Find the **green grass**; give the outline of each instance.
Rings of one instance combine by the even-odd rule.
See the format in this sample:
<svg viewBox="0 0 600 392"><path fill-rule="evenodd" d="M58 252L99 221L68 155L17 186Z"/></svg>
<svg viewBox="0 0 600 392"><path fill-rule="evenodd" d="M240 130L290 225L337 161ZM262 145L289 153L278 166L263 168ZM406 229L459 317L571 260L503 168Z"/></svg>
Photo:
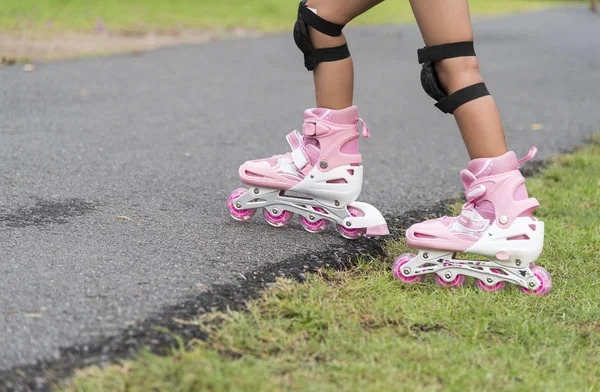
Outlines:
<svg viewBox="0 0 600 392"><path fill-rule="evenodd" d="M144 31L149 29L170 31L183 28L206 29L215 29L241 27L262 31L274 31L289 30L294 23L298 0L247 0L243 1L203 0L106 0L99 1L79 0L0 0L0 31L10 31L15 32L47 30L58 31L70 30L77 31L93 31L99 28L114 30ZM498 14L535 9L552 5L575 3L579 1L541 0L470 0L471 8L474 15ZM413 20L408 1L395 1L389 0L379 5L356 21L361 24L376 24L405 22Z"/></svg>
<svg viewBox="0 0 600 392"><path fill-rule="evenodd" d="M391 241L386 245L388 256L378 260L364 255L350 270L340 272L325 270L310 276L305 284L282 280L249 304L247 310L204 315L198 322L199 327L209 331L210 340L194 342L186 349L175 349L172 355L164 357L143 353L134 360L102 369L92 368L79 371L66 389L75 391L227 391L297 390L318 391L439 391L484 390L509 391L600 391L600 176L600 137L574 154L561 156L542 173L528 180L528 190L542 202L535 215L546 224L546 245L538 263L550 271L554 282L553 292L547 297L529 296L512 287L496 293L481 293L472 282L459 289L437 288L430 279L418 285L399 284L391 276L390 266L396 256L408 250L402 241Z"/></svg>

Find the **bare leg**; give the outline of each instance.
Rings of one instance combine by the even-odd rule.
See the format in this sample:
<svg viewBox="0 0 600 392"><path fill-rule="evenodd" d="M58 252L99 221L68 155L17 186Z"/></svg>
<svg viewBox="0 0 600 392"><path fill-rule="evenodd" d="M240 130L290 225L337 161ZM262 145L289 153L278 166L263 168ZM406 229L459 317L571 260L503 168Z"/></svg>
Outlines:
<svg viewBox="0 0 600 392"><path fill-rule="evenodd" d="M352 106L354 79L354 71L352 57L343 60L319 63L314 70L314 79L317 107L339 110ZM384 0L309 0L306 6L316 9L319 16L330 22L338 24L345 24L374 6L382 2ZM331 37L310 28L311 39L315 48L337 47L346 43L346 39L344 35L337 37Z"/></svg>
<svg viewBox="0 0 600 392"><path fill-rule="evenodd" d="M507 152L505 137L498 109L492 96L486 96L466 103L454 111L454 116L471 159L486 157L494 157L502 155ZM473 36L467 0L409 0L426 45L430 46L463 41L473 41ZM442 85L448 94L452 93L469 86L483 81L476 57L459 57L440 61L435 64L435 69Z"/></svg>

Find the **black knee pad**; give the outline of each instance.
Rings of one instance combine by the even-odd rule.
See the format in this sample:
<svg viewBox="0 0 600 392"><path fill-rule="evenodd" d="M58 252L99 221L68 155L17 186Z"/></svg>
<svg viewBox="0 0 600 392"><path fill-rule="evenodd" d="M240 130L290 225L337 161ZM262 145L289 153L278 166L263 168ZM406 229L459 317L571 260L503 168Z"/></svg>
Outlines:
<svg viewBox="0 0 600 392"><path fill-rule="evenodd" d="M304 54L305 66L310 71L314 69L318 63L322 62L337 61L350 57L350 52L346 44L336 47L315 49L309 34L308 27L309 26L326 35L335 37L341 35L344 25L340 25L332 23L320 17L310 9L306 5L307 0L302 0L299 5L297 20L293 31L295 43Z"/></svg>
<svg viewBox="0 0 600 392"><path fill-rule="evenodd" d="M446 59L458 57L476 56L472 42L459 42L454 43L425 47L418 50L418 59L420 64L422 64L421 77L421 83L426 93L438 102L434 105L444 112L452 114L457 108L466 103L473 100L490 94L484 83L479 83L462 89L450 95L448 95L438 78L434 68L434 63Z"/></svg>

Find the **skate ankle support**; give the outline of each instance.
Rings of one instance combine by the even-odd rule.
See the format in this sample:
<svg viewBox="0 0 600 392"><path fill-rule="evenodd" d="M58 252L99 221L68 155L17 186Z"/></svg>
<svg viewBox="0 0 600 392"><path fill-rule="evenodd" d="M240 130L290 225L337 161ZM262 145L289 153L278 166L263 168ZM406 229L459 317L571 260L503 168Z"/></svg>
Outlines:
<svg viewBox="0 0 600 392"><path fill-rule="evenodd" d="M359 132L358 123L341 125L320 119L306 119L303 125L303 133L306 137L315 138L319 141L320 155L317 165L319 172L327 172L342 165L351 165L353 166L362 164L362 157L358 149L358 144ZM363 135L368 132L363 127ZM346 149L346 147L352 145L354 146Z"/></svg>
<svg viewBox="0 0 600 392"><path fill-rule="evenodd" d="M503 229L510 227L516 219L522 216L531 215L532 211L540 205L537 199L530 197L516 201L515 197L518 188L524 184L526 181L518 169L502 173L477 179L469 187L465 193L467 200L463 208L481 203L483 201L490 202L494 207L494 214L497 226Z"/></svg>
<svg viewBox="0 0 600 392"><path fill-rule="evenodd" d="M340 36L345 25L334 24L318 16L316 12L306 6L307 0L302 0L299 5L297 20L294 27L293 33L295 42L299 49L303 52L305 65L307 70L311 71L321 62L329 62L341 60L350 57L350 53L347 44L342 45L330 48L315 48L310 37L309 26L322 33L329 36L336 37Z"/></svg>
<svg viewBox="0 0 600 392"><path fill-rule="evenodd" d="M476 56L472 42L468 41L432 46L427 46L417 50L419 64L422 64L421 79L422 86L427 94L438 102L434 105L443 112L452 114L456 109L466 103L484 96L490 95L484 82L478 83L464 88L448 95L439 80L434 68L434 63L446 59L460 57Z"/></svg>

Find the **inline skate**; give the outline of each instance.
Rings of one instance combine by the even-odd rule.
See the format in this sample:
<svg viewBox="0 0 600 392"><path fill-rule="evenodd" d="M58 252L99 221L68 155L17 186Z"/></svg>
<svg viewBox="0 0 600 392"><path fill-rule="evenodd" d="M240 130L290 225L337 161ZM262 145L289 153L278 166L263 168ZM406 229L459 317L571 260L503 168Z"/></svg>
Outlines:
<svg viewBox="0 0 600 392"><path fill-rule="evenodd" d="M247 161L239 169L240 180L250 188L238 188L231 192L228 198L228 207L231 217L239 221L246 221L253 216L258 208L264 208L264 217L271 226L280 227L290 222L294 214L298 214L303 228L308 232L317 233L326 230L330 221L335 223L342 236L348 239L355 239L362 236L373 237L389 234L386 222L381 213L370 204L355 201L361 192L363 176L362 158L358 148L359 130L358 124L362 122L362 136L369 139L370 132L363 120L358 117L358 108L353 106L343 110L332 110L319 108L306 110L304 114L303 135L295 130L286 136L292 152L267 158Z"/></svg>
<svg viewBox="0 0 600 392"><path fill-rule="evenodd" d="M550 274L543 268L533 264L542 252L544 237L544 223L533 217L531 212L540 205L535 198L529 198L525 185L525 181L518 167L535 156L537 149L533 146L525 158L518 161L514 151L497 158L472 160L460 174L465 190L466 202L459 217L444 217L415 224L405 233L408 246L419 250L419 254L403 254L396 259L393 265L393 274L396 279L408 283L420 282L427 274L434 274L438 284L451 287L461 287L465 282L466 276L474 277L476 286L484 291L496 291L505 287L507 283L515 283L526 293L543 296L547 295L553 286ZM478 254L489 260L483 261L456 259L456 253Z"/></svg>

